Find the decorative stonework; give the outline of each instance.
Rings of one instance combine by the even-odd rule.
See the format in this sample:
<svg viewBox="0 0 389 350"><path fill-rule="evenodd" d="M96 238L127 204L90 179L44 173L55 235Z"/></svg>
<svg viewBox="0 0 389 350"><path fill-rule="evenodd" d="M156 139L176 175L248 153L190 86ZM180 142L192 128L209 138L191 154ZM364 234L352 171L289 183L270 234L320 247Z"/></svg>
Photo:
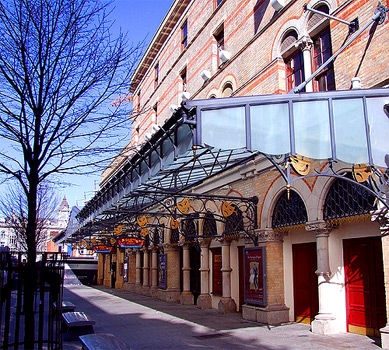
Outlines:
<svg viewBox="0 0 389 350"><path fill-rule="evenodd" d="M311 51L311 50L313 46L313 42L309 36L305 36L296 42L296 43L299 47L302 50L300 51L304 51L306 50Z"/></svg>
<svg viewBox="0 0 389 350"><path fill-rule="evenodd" d="M307 222L305 226L305 230L308 231L315 231L316 234L321 233L325 234L329 234L331 230L331 229L324 220L319 220L315 221Z"/></svg>
<svg viewBox="0 0 389 350"><path fill-rule="evenodd" d="M255 231L255 235L258 239L258 243L274 242L278 242L278 241L282 242L285 235L285 232L276 232L272 229L270 228L266 228L264 229L256 229Z"/></svg>

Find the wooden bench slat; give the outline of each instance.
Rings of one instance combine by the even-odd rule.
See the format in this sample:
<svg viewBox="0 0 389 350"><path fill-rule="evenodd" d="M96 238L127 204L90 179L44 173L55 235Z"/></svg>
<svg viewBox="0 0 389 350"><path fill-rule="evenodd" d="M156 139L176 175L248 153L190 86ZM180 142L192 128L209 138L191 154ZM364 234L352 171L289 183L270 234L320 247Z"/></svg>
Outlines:
<svg viewBox="0 0 389 350"><path fill-rule="evenodd" d="M107 349L114 350L131 350L129 346L124 342L112 334L100 333L96 334L83 335L79 337L79 338L84 348L88 350L103 350Z"/></svg>

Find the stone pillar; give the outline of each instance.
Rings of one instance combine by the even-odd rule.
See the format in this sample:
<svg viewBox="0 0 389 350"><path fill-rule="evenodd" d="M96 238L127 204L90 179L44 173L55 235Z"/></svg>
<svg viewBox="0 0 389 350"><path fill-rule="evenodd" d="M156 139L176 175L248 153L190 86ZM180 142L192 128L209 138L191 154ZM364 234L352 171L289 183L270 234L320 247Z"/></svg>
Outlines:
<svg viewBox="0 0 389 350"><path fill-rule="evenodd" d="M104 278L103 285L109 287L111 287L111 274L112 276L111 269L111 254L105 254L104 265Z"/></svg>
<svg viewBox="0 0 389 350"><path fill-rule="evenodd" d="M236 311L236 306L235 302L231 297L231 272L232 270L230 266L230 247L231 241L225 238L221 240L222 246L222 270L221 268L222 274L222 297L218 305L218 311L225 314L227 313L231 313Z"/></svg>
<svg viewBox="0 0 389 350"><path fill-rule="evenodd" d="M258 244L261 246L265 246L266 252L266 306L255 306L246 304L242 306L242 315L244 319L255 321L261 323L273 325L284 323L289 321L289 308L285 306L284 293L284 278L283 249L283 239L284 233L278 232L274 232L273 229L267 228L269 229L259 229L255 231L255 234L258 238Z"/></svg>
<svg viewBox="0 0 389 350"><path fill-rule="evenodd" d="M135 291L136 277L136 254L134 250L132 248L128 253L129 264L128 271L128 282L125 288L133 292Z"/></svg>
<svg viewBox="0 0 389 350"><path fill-rule="evenodd" d="M146 246L143 250L143 284L142 293L145 295L152 295L150 294L149 277L149 270L150 272L149 265L149 252L147 247Z"/></svg>
<svg viewBox="0 0 389 350"><path fill-rule="evenodd" d="M209 293L209 247L211 240L209 239L202 239L200 242L201 251L200 264L201 293L197 300L197 307L201 309L207 309L212 308L212 303L211 296Z"/></svg>
<svg viewBox="0 0 389 350"><path fill-rule="evenodd" d="M190 289L190 269L191 271L190 264L190 245L186 243L185 242L182 246L183 252L183 269L182 267L183 275L183 290L180 297L180 303L184 305L193 305L194 303L194 297Z"/></svg>
<svg viewBox="0 0 389 350"><path fill-rule="evenodd" d="M382 248L383 259L384 279L386 302L386 315L387 319L385 327L380 329L381 335L381 347L384 349L389 349L389 212L384 208L383 204L379 203L379 209L380 211L376 218L374 219L380 223L381 236ZM386 198L389 198L388 192L389 190L388 185L383 189L386 190Z"/></svg>
<svg viewBox="0 0 389 350"><path fill-rule="evenodd" d="M98 264L97 279L97 283L98 285L102 285L103 284L104 272L104 257L103 253L98 253Z"/></svg>
<svg viewBox="0 0 389 350"><path fill-rule="evenodd" d="M167 281L167 290L158 289L158 298L165 301L170 302L175 302L180 300L180 254L178 244L174 244L164 243L164 251L167 256L167 269L166 273Z"/></svg>
<svg viewBox="0 0 389 350"><path fill-rule="evenodd" d="M153 247L152 250L152 258L151 275L152 277L151 294L154 298L155 297L157 296L158 286L158 247Z"/></svg>
<svg viewBox="0 0 389 350"><path fill-rule="evenodd" d="M140 293L142 293L141 274L142 274L141 257L142 252L138 249L136 251L136 277L135 288L135 292Z"/></svg>
<svg viewBox="0 0 389 350"><path fill-rule="evenodd" d="M123 289L124 282L123 279L123 273L124 255L125 255L124 250L123 250L119 248L117 250L117 256L116 275L115 288L118 289Z"/></svg>
<svg viewBox="0 0 389 350"><path fill-rule="evenodd" d="M331 310L332 299L330 290L331 288L330 280L331 270L330 272L329 256L328 239L330 231L323 220L317 220L319 221L308 222L306 225L306 230L315 232L316 238L317 260L317 268L316 272L318 279L319 312L315 317L311 324L312 333L326 335L338 333L335 323L336 319L332 313Z"/></svg>
<svg viewBox="0 0 389 350"><path fill-rule="evenodd" d="M303 54L304 68L304 73L305 75L304 80L311 76L312 72L312 66L311 51L313 46L313 42L312 41L309 37L305 36L306 37L301 38L299 42L299 45L301 50ZM313 85L311 80L306 86L305 88L306 92L312 92L313 90Z"/></svg>

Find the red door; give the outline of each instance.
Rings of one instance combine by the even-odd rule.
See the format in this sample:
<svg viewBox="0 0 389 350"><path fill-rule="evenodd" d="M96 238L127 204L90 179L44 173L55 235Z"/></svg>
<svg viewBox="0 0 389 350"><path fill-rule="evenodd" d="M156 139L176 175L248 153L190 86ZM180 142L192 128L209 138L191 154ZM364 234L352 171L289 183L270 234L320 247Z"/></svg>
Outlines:
<svg viewBox="0 0 389 350"><path fill-rule="evenodd" d="M384 281L382 255L382 250L380 237L345 240L343 241L344 249L345 280L346 284L346 297L347 321L348 331L373 336L379 336L379 329L385 326L386 322L385 299Z"/></svg>
<svg viewBox="0 0 389 350"><path fill-rule="evenodd" d="M292 246L293 256L293 272L294 294L294 302L295 318L296 322L306 323L310 324L318 312L318 287L317 276L315 272L317 268L316 247L316 243L296 244Z"/></svg>

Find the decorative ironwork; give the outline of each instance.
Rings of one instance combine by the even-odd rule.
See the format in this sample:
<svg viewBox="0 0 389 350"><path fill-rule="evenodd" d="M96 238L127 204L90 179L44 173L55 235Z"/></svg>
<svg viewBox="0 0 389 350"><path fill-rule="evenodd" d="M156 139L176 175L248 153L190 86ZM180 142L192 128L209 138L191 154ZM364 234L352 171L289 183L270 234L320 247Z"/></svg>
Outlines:
<svg viewBox="0 0 389 350"><path fill-rule="evenodd" d="M232 210L231 214L227 217L226 222L225 235L231 235L238 234L243 231L244 231L244 225L242 212L235 204L231 204Z"/></svg>
<svg viewBox="0 0 389 350"><path fill-rule="evenodd" d="M332 185L326 197L324 208L324 220L328 221L351 216L356 216L370 213L374 209L375 201L375 196L367 191L362 187L349 182L344 179L336 179ZM346 178L352 178L349 173Z"/></svg>
<svg viewBox="0 0 389 350"><path fill-rule="evenodd" d="M217 227L215 218L213 214L209 211L207 211L203 219L204 220L203 229L203 237L213 237L217 235Z"/></svg>
<svg viewBox="0 0 389 350"><path fill-rule="evenodd" d="M287 191L284 191L278 199L273 211L272 220L272 229L281 228L304 224L308 219L306 208L304 203L301 198L295 191L291 190L290 193L290 198L288 199Z"/></svg>
<svg viewBox="0 0 389 350"><path fill-rule="evenodd" d="M302 176L307 175L310 171L311 163L305 157L298 155L290 157L291 165L297 174L302 175Z"/></svg>
<svg viewBox="0 0 389 350"><path fill-rule="evenodd" d="M171 230L171 234L170 243L177 243L179 242L179 238L180 234L178 228Z"/></svg>

